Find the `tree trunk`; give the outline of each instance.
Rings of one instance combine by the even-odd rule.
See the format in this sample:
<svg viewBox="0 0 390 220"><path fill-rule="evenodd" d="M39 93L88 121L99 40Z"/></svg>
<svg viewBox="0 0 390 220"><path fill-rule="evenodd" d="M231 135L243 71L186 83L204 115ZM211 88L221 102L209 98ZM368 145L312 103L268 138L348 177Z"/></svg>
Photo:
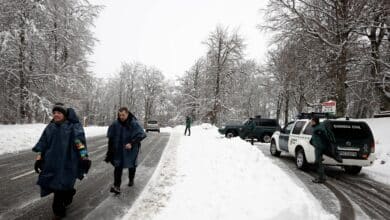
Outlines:
<svg viewBox="0 0 390 220"><path fill-rule="evenodd" d="M285 126L288 122L289 112L289 97L287 89L286 91L284 99L285 97L285 104L284 108L285 106L284 117L284 124Z"/></svg>
<svg viewBox="0 0 390 220"><path fill-rule="evenodd" d="M25 36L25 27L24 18L21 18L20 30L19 37L20 41L19 52L19 61L18 59L19 67L19 100L19 123L23 123L22 124L27 122L27 117L28 105L27 101L28 97L27 83L28 83L27 75L25 65L26 67L26 60L25 53L27 45L26 39Z"/></svg>

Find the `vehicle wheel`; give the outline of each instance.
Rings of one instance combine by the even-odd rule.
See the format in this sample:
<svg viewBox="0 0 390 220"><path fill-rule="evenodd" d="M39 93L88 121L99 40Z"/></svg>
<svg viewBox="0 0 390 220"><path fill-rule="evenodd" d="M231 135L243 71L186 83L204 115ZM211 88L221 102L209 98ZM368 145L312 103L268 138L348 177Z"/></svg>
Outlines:
<svg viewBox="0 0 390 220"><path fill-rule="evenodd" d="M149 131L150 130L146 130L147 134Z"/></svg>
<svg viewBox="0 0 390 220"><path fill-rule="evenodd" d="M296 152L295 159L295 163L298 169L305 170L306 170L308 165L307 164L307 163L304 151L302 148L299 148Z"/></svg>
<svg viewBox="0 0 390 220"><path fill-rule="evenodd" d="M359 174L362 168L361 166L344 166L344 168L345 172L352 175L356 175Z"/></svg>
<svg viewBox="0 0 390 220"><path fill-rule="evenodd" d="M229 131L224 135L228 138L231 138L236 136L234 132L230 131Z"/></svg>
<svg viewBox="0 0 390 220"><path fill-rule="evenodd" d="M267 134L265 134L262 139L263 142L266 143L270 143L271 139L271 136Z"/></svg>
<svg viewBox="0 0 390 220"><path fill-rule="evenodd" d="M281 153L281 151L278 151L276 145L275 141L271 141L270 148L270 152L272 156L274 156L279 157Z"/></svg>

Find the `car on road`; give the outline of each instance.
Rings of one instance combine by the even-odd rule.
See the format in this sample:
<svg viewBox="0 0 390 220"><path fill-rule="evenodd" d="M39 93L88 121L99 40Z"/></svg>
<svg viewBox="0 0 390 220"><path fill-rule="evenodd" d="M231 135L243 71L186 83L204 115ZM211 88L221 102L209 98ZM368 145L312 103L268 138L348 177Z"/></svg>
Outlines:
<svg viewBox="0 0 390 220"><path fill-rule="evenodd" d="M372 165L375 158L375 141L371 130L367 123L362 121L356 121L337 119L333 119L321 118L320 121L326 125L334 133L336 140L335 147L342 159L341 164L332 158L325 155L323 157L323 164L343 167L346 172L350 174L358 174L364 166L368 166ZM304 170L308 167L309 164L314 164L315 160L315 148L309 143L312 133L312 128L310 123L310 119L307 117L290 122L280 131L275 132L271 138L270 151L271 155L276 156L280 156L281 152L285 152L295 158L295 163L298 168Z"/></svg>
<svg viewBox="0 0 390 220"><path fill-rule="evenodd" d="M148 121L147 121L145 129L146 132L152 131L156 131L160 133L160 126L157 120L150 120Z"/></svg>
<svg viewBox="0 0 390 220"><path fill-rule="evenodd" d="M226 123L227 124L218 129L219 132L229 138L239 136L243 139L255 139L261 142L269 143L272 135L275 131L280 130L280 126L276 119L261 118L260 116L257 116L253 119L256 125L253 131L250 124L251 122L249 118L243 122L239 122L235 121Z"/></svg>

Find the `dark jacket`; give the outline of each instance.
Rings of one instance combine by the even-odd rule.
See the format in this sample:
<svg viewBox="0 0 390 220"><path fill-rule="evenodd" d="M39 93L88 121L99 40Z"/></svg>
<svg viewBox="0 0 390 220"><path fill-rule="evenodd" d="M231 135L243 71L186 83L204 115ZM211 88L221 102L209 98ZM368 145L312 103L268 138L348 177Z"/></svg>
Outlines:
<svg viewBox="0 0 390 220"><path fill-rule="evenodd" d="M328 146L329 148L329 142L328 137L327 137L325 128L324 128L322 123L321 123L319 124L318 124L313 127L312 136L310 142L314 147L319 149L321 150L325 150Z"/></svg>
<svg viewBox="0 0 390 220"><path fill-rule="evenodd" d="M192 120L188 115L186 118L186 127L189 127L187 128L191 127L192 121Z"/></svg>
<svg viewBox="0 0 390 220"><path fill-rule="evenodd" d="M45 128L38 142L32 150L35 152L40 152L44 162L42 170L39 175L37 184L41 186L41 196L45 196L56 190L70 190L74 188L76 178L82 179L84 173L79 165L80 159L80 155L78 150L75 146L75 141L76 137L86 145L85 133L81 124L80 124L76 115L71 108L67 120L60 124L57 124L52 121Z"/></svg>
<svg viewBox="0 0 390 220"><path fill-rule="evenodd" d="M122 122L118 119L112 123L112 124L108 129L107 135L108 139L108 149L106 161L111 163L114 167L132 168L137 166L137 159L142 140L147 137L144 130L138 122L136 118L130 115L129 116L128 121ZM125 145L129 143L133 146L130 150L125 149Z"/></svg>

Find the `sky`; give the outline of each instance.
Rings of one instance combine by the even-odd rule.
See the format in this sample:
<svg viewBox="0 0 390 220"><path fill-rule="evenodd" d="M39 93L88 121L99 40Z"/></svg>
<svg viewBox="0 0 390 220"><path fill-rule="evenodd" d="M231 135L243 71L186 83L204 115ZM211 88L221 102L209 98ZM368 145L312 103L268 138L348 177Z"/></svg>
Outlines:
<svg viewBox="0 0 390 220"><path fill-rule="evenodd" d="M263 16L259 10L265 7L267 0L146 0L90 0L91 4L105 5L95 22L95 26L92 30L98 40L95 46L94 51L88 59L92 62L90 70L98 77L108 77L118 73L122 62L139 62L159 68L168 79L175 79L183 74L194 64L197 59L206 54L207 49L203 43L211 32L214 31L217 25L228 26L231 30L238 28L240 34L245 40L247 46L245 52L246 58L253 59L259 62L264 62L268 42L266 34L255 27L263 21Z"/></svg>

